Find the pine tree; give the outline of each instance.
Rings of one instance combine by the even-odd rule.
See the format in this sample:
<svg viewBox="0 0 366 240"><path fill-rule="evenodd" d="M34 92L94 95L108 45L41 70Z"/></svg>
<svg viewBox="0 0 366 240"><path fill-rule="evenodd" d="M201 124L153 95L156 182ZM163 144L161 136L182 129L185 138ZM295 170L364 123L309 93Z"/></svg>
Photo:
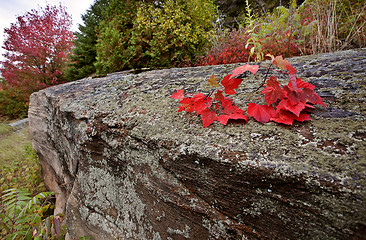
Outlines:
<svg viewBox="0 0 366 240"><path fill-rule="evenodd" d="M96 0L92 6L87 11L84 15L82 15L83 24L78 26L79 31L74 33L76 39L74 41L75 46L73 50L73 54L70 56L71 62L66 72L66 75L69 80L75 80L83 78L91 75L96 72L94 64L96 61L96 47L98 36L99 27L101 22L104 18L105 12L109 4L109 0Z"/></svg>

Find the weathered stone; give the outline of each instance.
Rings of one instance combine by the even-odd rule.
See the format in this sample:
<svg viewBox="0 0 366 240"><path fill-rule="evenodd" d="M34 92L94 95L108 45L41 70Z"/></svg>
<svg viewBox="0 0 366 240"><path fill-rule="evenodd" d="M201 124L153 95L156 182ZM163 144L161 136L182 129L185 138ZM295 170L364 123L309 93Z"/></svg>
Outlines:
<svg viewBox="0 0 366 240"><path fill-rule="evenodd" d="M288 59L298 71L298 77L317 86L316 90L323 98L327 108L317 106L312 116L312 121L286 126L274 123L262 124L252 120L245 124L214 125L203 129L200 117L177 111L179 102L168 97L177 89L183 89L193 92L210 90L206 80L213 73L221 78L239 64L177 69L154 70L137 74L127 73L117 73L96 79L86 79L53 87L34 93L31 97L29 114L30 126L34 147L39 154L46 184L50 190L58 192L55 213L66 213L66 223L70 236L89 236L95 239L347 239L366 239L366 156L365 151L366 121L366 49L339 52ZM247 75L234 101L242 107L257 99L259 86L265 70L254 77Z"/></svg>
<svg viewBox="0 0 366 240"><path fill-rule="evenodd" d="M15 122L14 122L7 124L16 130L20 130L28 126L28 118L24 119L22 119Z"/></svg>

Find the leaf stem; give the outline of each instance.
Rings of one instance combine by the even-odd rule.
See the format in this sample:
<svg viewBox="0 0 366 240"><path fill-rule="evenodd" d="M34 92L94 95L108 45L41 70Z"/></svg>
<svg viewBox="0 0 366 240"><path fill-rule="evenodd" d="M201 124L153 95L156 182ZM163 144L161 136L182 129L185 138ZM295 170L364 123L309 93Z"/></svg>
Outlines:
<svg viewBox="0 0 366 240"><path fill-rule="evenodd" d="M262 66L260 66L269 70L267 71L271 70L274 71L287 75L288 75L290 74L281 70L275 69L270 69L270 67ZM271 65L272 67L272 64Z"/></svg>

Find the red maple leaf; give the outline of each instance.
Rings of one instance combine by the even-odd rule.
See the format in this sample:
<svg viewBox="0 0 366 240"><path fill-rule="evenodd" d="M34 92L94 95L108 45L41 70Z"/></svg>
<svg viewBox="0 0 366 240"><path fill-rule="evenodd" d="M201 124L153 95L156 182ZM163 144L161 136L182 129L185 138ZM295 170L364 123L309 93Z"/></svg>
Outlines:
<svg viewBox="0 0 366 240"><path fill-rule="evenodd" d="M192 99L194 102L194 110L198 113L196 114L201 114L202 110L203 112L204 110L209 108L212 104L212 98L208 97L209 98L200 98L195 101Z"/></svg>
<svg viewBox="0 0 366 240"><path fill-rule="evenodd" d="M210 110L206 108L206 109L201 112L202 117L203 127L206 127L213 123L213 122L218 120L218 117L216 113L217 112L211 111Z"/></svg>
<svg viewBox="0 0 366 240"><path fill-rule="evenodd" d="M247 112L250 117L254 117L258 122L265 123L269 121L269 120L277 115L276 112L276 110L271 106L264 105L260 105L253 103L249 103L247 110Z"/></svg>
<svg viewBox="0 0 366 240"><path fill-rule="evenodd" d="M193 103L192 98L187 98L189 97L185 98L180 101L181 105L179 108L178 112L185 111L189 113L192 113L194 110L194 101Z"/></svg>
<svg viewBox="0 0 366 240"><path fill-rule="evenodd" d="M300 116L301 111L305 108L306 104L302 102L296 103L298 104L293 105L289 99L284 99L278 104L277 111L278 113L281 110L287 110L293 113L298 117Z"/></svg>
<svg viewBox="0 0 366 240"><path fill-rule="evenodd" d="M245 111L239 108L233 104L231 100L227 99L223 101L222 102L222 112L226 114L237 114L235 113L243 114Z"/></svg>
<svg viewBox="0 0 366 240"><path fill-rule="evenodd" d="M278 123L282 123L288 125L292 125L293 121L296 120L301 122L309 120L311 120L310 115L306 113L302 113L298 116L288 111L284 110L280 110L278 113L277 117L274 117L270 119Z"/></svg>
<svg viewBox="0 0 366 240"><path fill-rule="evenodd" d="M297 83L297 87L301 89L306 88L313 90L315 87L315 86L307 82L302 81L300 78L297 78L296 85ZM288 85L290 89L291 87L292 89L292 85L290 81Z"/></svg>
<svg viewBox="0 0 366 240"><path fill-rule="evenodd" d="M225 98L223 94L223 91L219 90L213 95L215 96L215 100L220 101L221 102L225 100Z"/></svg>
<svg viewBox="0 0 366 240"><path fill-rule="evenodd" d="M268 106L275 102L279 99L283 99L285 97L285 93L280 86L279 82L278 82L276 77L272 76L271 76L269 80L267 82L267 87L262 90L261 94L263 94L265 95L265 99L267 103Z"/></svg>
<svg viewBox="0 0 366 240"><path fill-rule="evenodd" d="M292 105L295 105L301 101L299 94L301 94L291 89L287 86L284 86L283 89L286 94L287 98L290 100Z"/></svg>
<svg viewBox="0 0 366 240"><path fill-rule="evenodd" d="M301 113L299 117L295 118L295 120L302 122L311 120L310 115L306 113Z"/></svg>
<svg viewBox="0 0 366 240"><path fill-rule="evenodd" d="M253 75L254 73L255 75L259 68L259 65L251 65L248 64L244 65L233 70L232 74L230 78L234 78L234 77L247 71L249 71L253 73Z"/></svg>
<svg viewBox="0 0 366 240"><path fill-rule="evenodd" d="M265 84L269 87L274 87L272 88L279 87L280 87L280 83L278 82L276 77L275 76L271 76L267 81L267 84Z"/></svg>
<svg viewBox="0 0 366 240"><path fill-rule="evenodd" d="M248 117L244 115L239 113L234 113L236 114L220 115L218 118L218 120L221 124L226 125L229 119L237 120L240 119L247 121L248 121Z"/></svg>
<svg viewBox="0 0 366 240"><path fill-rule="evenodd" d="M276 65L279 68L283 70L287 70L288 71L291 85L291 87L295 92L299 92L298 91L297 82L296 84L297 79L295 73L298 71L288 62L289 61L282 58L284 57L280 56L275 57L272 55L270 55L272 59L272 64Z"/></svg>
<svg viewBox="0 0 366 240"><path fill-rule="evenodd" d="M276 117L272 117L270 120L275 122L284 124L288 125L292 125L292 124L294 120L295 115L290 113L290 112L284 110L280 110L282 111L279 111L277 116Z"/></svg>
<svg viewBox="0 0 366 240"><path fill-rule="evenodd" d="M242 79L229 78L232 76L230 75L228 75L224 77L224 78L221 82L221 83L225 88L225 93L231 95L235 94L236 92L234 90L235 88L236 90L242 81Z"/></svg>
<svg viewBox="0 0 366 240"><path fill-rule="evenodd" d="M178 90L169 97L176 99L181 100L185 99L184 98L184 91L180 89Z"/></svg>
<svg viewBox="0 0 366 240"><path fill-rule="evenodd" d="M304 88L302 92L300 94L300 98L303 103L309 102L313 104L318 104L323 106L326 107L322 100L322 98L312 90L308 88Z"/></svg>
<svg viewBox="0 0 366 240"><path fill-rule="evenodd" d="M295 74L290 73L289 76L289 78L290 80L288 85L291 86L291 90L296 91L294 92L299 92L299 90L297 84L297 78Z"/></svg>
<svg viewBox="0 0 366 240"><path fill-rule="evenodd" d="M289 61L282 58L284 57L280 56L275 57L271 55L270 55L272 59L272 64L276 65L279 68L283 70L288 70L289 74L294 74L298 71L288 62Z"/></svg>
<svg viewBox="0 0 366 240"><path fill-rule="evenodd" d="M197 93L199 94L195 94L192 98L193 103L194 102L198 102L204 100L206 96L203 94L201 93Z"/></svg>

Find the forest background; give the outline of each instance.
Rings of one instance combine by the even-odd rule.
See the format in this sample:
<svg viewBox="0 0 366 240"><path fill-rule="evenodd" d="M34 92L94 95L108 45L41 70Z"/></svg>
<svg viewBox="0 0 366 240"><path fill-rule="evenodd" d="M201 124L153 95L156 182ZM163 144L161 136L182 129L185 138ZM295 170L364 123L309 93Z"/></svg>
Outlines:
<svg viewBox="0 0 366 240"><path fill-rule="evenodd" d="M276 56L290 57L356 48L366 47L366 5L364 0L313 0L297 1L291 0L275 1L253 0L170 0L163 1L148 0L96 0L82 17L83 24L79 25L77 32L71 32L71 18L62 5L30 10L8 28L4 29L5 40L2 46L6 51L0 64L0 160L0 237L11 239L45 237L62 238L64 232L60 228L63 216L53 216L52 211L54 195L45 191L36 154L32 149L29 136L26 130L15 132L6 124L10 121L27 117L29 96L34 92L47 87L88 77L97 77L113 72L133 69L144 70L177 67L188 67L256 61L263 61L267 53Z"/></svg>

